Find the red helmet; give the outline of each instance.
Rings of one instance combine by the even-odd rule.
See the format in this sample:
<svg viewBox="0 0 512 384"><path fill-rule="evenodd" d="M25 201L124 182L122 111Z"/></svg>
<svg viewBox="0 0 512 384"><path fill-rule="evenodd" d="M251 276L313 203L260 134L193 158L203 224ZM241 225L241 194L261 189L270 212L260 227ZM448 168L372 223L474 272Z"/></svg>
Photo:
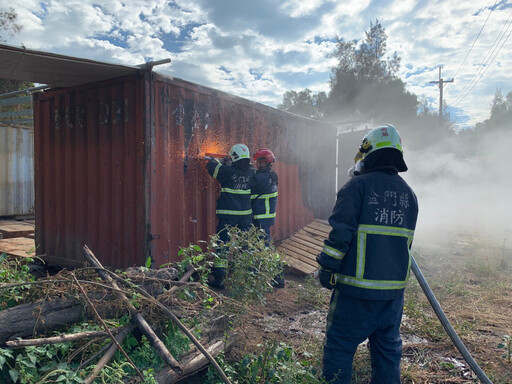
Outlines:
<svg viewBox="0 0 512 384"><path fill-rule="evenodd" d="M275 157L271 150L264 148L259 150L253 155L253 159L256 163L258 161L262 161L270 163L272 163L275 161Z"/></svg>

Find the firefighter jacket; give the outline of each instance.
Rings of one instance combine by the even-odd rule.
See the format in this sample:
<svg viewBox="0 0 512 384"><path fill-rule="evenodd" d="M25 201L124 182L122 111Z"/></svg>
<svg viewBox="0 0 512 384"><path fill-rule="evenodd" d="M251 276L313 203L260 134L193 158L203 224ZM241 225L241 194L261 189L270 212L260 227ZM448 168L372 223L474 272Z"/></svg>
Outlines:
<svg viewBox="0 0 512 384"><path fill-rule="evenodd" d="M251 194L253 217L253 221L257 226L266 227L270 227L275 223L278 189L278 176L270 167L257 170L253 178L251 190L252 196Z"/></svg>
<svg viewBox="0 0 512 384"><path fill-rule="evenodd" d="M393 299L403 292L410 272L411 260L410 252L418 213L417 199L413 191L397 173L396 168L386 168L386 171L374 171L354 177L341 188L337 195L337 200L332 214L329 219L332 229L317 260L321 267L320 276L330 272L329 278L331 283L344 294L365 299Z"/></svg>
<svg viewBox="0 0 512 384"><path fill-rule="evenodd" d="M252 216L251 201L251 183L253 172L251 168L243 169L239 168L234 165L224 165L216 159L208 161L206 165L207 170L212 177L218 180L221 186L221 193L217 201L216 213L219 218L224 218L228 219L233 218L239 219L245 216L250 218Z"/></svg>

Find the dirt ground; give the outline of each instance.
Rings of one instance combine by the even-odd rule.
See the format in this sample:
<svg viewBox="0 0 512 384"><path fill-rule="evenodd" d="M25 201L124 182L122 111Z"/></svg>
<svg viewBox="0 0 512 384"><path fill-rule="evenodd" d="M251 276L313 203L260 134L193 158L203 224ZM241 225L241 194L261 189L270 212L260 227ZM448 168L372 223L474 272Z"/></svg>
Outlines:
<svg viewBox="0 0 512 384"><path fill-rule="evenodd" d="M462 236L445 243L438 242L416 247L414 256L452 325L474 358L493 383L512 384L512 365L509 359L501 357L508 350L497 348L503 338L512 333L512 251L503 247L501 243L490 244L468 236ZM287 282L286 287L267 295L265 304L252 307L237 326L238 343L229 357L235 360L248 353L256 353L265 341L276 340L293 346L296 352L307 351L316 353L321 357L321 346L324 335L330 292L317 286L322 293L312 306L303 296L315 288L306 284L305 277L288 273L284 276ZM404 383L475 383L479 381L450 340L413 276L406 291L406 303L402 325L402 335L404 344L402 368ZM369 383L367 348L363 345L359 348L355 361L355 371L360 373L357 383Z"/></svg>

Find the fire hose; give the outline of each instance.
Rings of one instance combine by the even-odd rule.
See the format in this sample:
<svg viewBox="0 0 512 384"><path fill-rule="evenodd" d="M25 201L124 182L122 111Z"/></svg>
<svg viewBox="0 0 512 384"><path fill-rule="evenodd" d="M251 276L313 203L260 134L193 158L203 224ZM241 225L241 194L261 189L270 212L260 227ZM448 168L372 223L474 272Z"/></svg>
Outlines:
<svg viewBox="0 0 512 384"><path fill-rule="evenodd" d="M450 323L435 296L429 286L421 271L413 257L412 258L412 269L420 286L425 294L429 302L440 321L443 327L454 345L461 354L472 370L477 376L480 381L485 384L493 384L485 374L473 358L459 337Z"/></svg>

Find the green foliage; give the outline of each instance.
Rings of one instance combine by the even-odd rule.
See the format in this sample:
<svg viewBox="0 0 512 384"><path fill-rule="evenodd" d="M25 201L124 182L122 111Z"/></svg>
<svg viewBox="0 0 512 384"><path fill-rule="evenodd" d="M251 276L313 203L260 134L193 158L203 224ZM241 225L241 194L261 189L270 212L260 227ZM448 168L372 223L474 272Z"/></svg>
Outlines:
<svg viewBox="0 0 512 384"><path fill-rule="evenodd" d="M209 259L210 253L214 249L218 236L214 234L209 243L203 242L207 250L204 253L202 248L198 245L191 244L187 247L179 249L178 256L182 259L178 264L181 277L191 265L194 268L198 277L197 279L199 283L206 284L213 265L213 261Z"/></svg>
<svg viewBox="0 0 512 384"><path fill-rule="evenodd" d="M370 23L370 29L365 32L365 36L363 40L346 41L338 37L336 49L331 56L337 59L338 63L332 70L330 85L330 91L326 105L326 116L331 120L338 116L341 110L354 115L355 111L359 111L360 116L351 116L360 119L378 119L382 121L391 121L400 126L400 121L415 118L418 105L417 97L405 90L405 83L397 77L401 59L395 52L391 57L386 57L387 43L387 35L382 25L377 19L374 23Z"/></svg>
<svg viewBox="0 0 512 384"><path fill-rule="evenodd" d="M0 256L0 283L16 283L33 282L34 278L31 274L28 264L34 260L30 259L26 259L22 262L14 258L10 258L3 252ZM30 289L30 285L23 285L15 287L0 290L0 310L9 308L21 302L25 299L26 293Z"/></svg>
<svg viewBox="0 0 512 384"><path fill-rule="evenodd" d="M325 92L320 92L316 94L312 94L311 90L305 89L299 92L295 91L287 91L283 96L283 103L277 107L280 109L309 118L318 119L323 117L327 96Z"/></svg>
<svg viewBox="0 0 512 384"><path fill-rule="evenodd" d="M10 380L14 383L27 384L25 383L48 382L77 383L83 382L80 375L73 371L69 365L64 361L64 357L71 347L72 343L60 343L60 344L40 346L33 346L18 350L0 349L0 382L7 382Z"/></svg>
<svg viewBox="0 0 512 384"><path fill-rule="evenodd" d="M310 362L310 356L303 355L298 357L293 348L283 343L279 343L274 340L268 342L262 346L262 351L256 355L247 355L239 362L228 364L224 359L220 359L219 363L224 371L231 381L240 384L269 384L273 383L286 384L316 384L325 383L325 381L319 377L321 373L317 366ZM218 384L222 383L216 372L211 367L206 376L205 384Z"/></svg>
<svg viewBox="0 0 512 384"><path fill-rule="evenodd" d="M137 367L142 367L153 370L161 367L165 364L160 357L144 335L138 341L133 335L129 334L125 339L123 343L123 348L128 354ZM174 357L178 357L189 351L190 347L190 341L173 322L165 323L164 336L162 340ZM125 365L125 357L119 352L116 353L116 361L123 363L120 367L125 371L125 375L135 375L136 373L131 365Z"/></svg>
<svg viewBox="0 0 512 384"><path fill-rule="evenodd" d="M249 303L256 302L264 302L264 294L273 291L272 281L280 272L282 268L280 257L273 247L268 247L265 243L264 237L262 231L252 226L250 230L246 231L242 231L236 227L228 228L230 241L223 243L219 241L215 257L231 259L229 263L229 271L225 280L225 284L230 296L238 300Z"/></svg>
<svg viewBox="0 0 512 384"><path fill-rule="evenodd" d="M497 348L503 350L503 354L500 356L505 359L506 359L508 363L511 363L512 353L512 337L508 335L504 335L502 338L502 342L500 342L497 346Z"/></svg>

